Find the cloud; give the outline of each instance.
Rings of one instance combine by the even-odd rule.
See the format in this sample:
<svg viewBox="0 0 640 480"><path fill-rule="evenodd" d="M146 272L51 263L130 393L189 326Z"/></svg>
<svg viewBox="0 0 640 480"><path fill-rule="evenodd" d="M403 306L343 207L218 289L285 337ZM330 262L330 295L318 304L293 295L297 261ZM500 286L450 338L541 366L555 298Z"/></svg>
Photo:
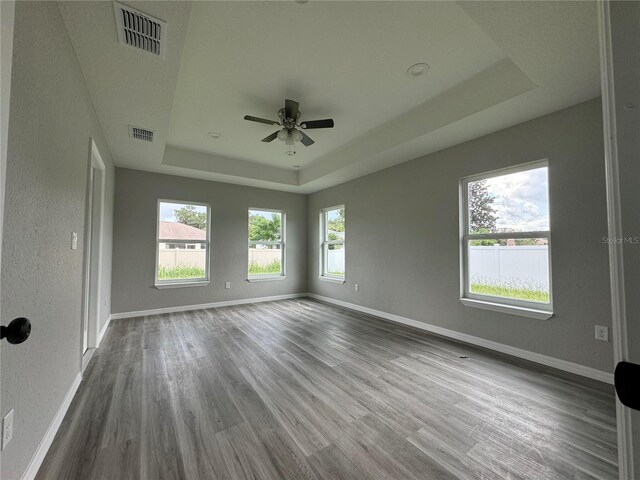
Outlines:
<svg viewBox="0 0 640 480"><path fill-rule="evenodd" d="M532 170L504 175L487 179L487 186L490 194L494 199L493 205L497 212L497 227L501 229L507 229L515 231L536 231L549 229L548 184L548 176L547 167L543 167Z"/></svg>

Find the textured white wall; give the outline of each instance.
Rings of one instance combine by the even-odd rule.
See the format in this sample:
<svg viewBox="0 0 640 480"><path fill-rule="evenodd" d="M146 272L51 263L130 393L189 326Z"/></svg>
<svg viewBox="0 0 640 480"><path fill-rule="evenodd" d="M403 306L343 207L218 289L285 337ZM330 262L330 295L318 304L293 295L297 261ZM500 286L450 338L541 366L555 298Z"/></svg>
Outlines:
<svg viewBox="0 0 640 480"><path fill-rule="evenodd" d="M2 454L2 478L20 478L30 461L72 383L80 371L82 278L85 211L90 138L94 138L107 165L105 268L103 280L108 295L110 282L110 239L112 224L113 167L108 149L88 95L81 72L55 2L17 2L16 9L7 175L2 272L2 324L17 316L28 316L34 328L28 341L19 346L3 345L1 378L2 415L15 408L14 437ZM79 232L79 250L71 250L71 232ZM109 305L103 309L102 316L108 312Z"/></svg>
<svg viewBox="0 0 640 480"><path fill-rule="evenodd" d="M612 368L612 344L594 340L594 324L611 325L607 247L601 240L607 233L601 108L599 98L531 121L361 178L311 195L309 199L309 290L313 293L426 322L430 324L609 372ZM462 177L546 158L549 158L549 181L555 318L543 321L463 306L459 300L459 181ZM318 280L318 210L338 204L346 204L346 281L344 285ZM391 245L395 255L385 255ZM354 292L354 283L359 283L359 292Z"/></svg>

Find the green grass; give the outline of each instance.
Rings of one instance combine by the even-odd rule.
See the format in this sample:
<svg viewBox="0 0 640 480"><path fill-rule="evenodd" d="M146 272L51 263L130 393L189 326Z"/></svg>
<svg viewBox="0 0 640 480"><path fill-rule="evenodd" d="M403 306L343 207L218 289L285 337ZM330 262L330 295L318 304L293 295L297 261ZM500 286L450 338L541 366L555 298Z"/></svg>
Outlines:
<svg viewBox="0 0 640 480"><path fill-rule="evenodd" d="M516 288L507 286L472 283L471 286L471 293L477 294L509 298L544 303L549 303L550 297L548 292L541 290L522 288Z"/></svg>
<svg viewBox="0 0 640 480"><path fill-rule="evenodd" d="M275 260L270 263L266 265L262 265L252 261L249 265L249 275L275 274L281 274L281 265L279 260Z"/></svg>
<svg viewBox="0 0 640 480"><path fill-rule="evenodd" d="M175 279L205 278L205 273L204 269L193 266L189 266L179 265L172 268L160 267L158 271L158 279L162 280Z"/></svg>

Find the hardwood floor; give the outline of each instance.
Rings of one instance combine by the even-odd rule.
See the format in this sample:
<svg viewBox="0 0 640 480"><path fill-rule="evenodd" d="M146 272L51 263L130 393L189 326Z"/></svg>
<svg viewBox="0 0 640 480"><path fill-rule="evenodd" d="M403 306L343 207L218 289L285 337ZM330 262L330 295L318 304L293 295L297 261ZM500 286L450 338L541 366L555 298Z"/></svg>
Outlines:
<svg viewBox="0 0 640 480"><path fill-rule="evenodd" d="M617 479L617 468L614 395L611 389L560 376L522 363L371 317L306 299L299 299L114 321L92 362L39 473L37 479L298 479L490 479Z"/></svg>

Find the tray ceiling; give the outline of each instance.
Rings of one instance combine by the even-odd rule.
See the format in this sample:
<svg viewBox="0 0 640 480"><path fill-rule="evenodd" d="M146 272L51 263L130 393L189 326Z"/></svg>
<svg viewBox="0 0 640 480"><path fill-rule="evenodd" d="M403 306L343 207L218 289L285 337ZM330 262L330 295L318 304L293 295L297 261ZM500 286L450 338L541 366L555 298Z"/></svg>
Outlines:
<svg viewBox="0 0 640 480"><path fill-rule="evenodd" d="M60 9L117 166L293 191L312 192L554 111L599 96L599 64L595 2L312 2L131 2L127 4L167 23L165 59L158 59L119 44L112 2L59 2ZM299 101L303 119L335 118L336 128L306 132L317 142L308 148L297 143L295 157L285 155L285 145L277 140L268 144L259 141L277 128L242 120L245 114L275 119L286 97ZM136 141L128 136L130 124L155 131L154 143ZM431 66L427 73L412 79L405 74L408 67L422 61ZM208 132L221 133L220 138L212 138Z"/></svg>

